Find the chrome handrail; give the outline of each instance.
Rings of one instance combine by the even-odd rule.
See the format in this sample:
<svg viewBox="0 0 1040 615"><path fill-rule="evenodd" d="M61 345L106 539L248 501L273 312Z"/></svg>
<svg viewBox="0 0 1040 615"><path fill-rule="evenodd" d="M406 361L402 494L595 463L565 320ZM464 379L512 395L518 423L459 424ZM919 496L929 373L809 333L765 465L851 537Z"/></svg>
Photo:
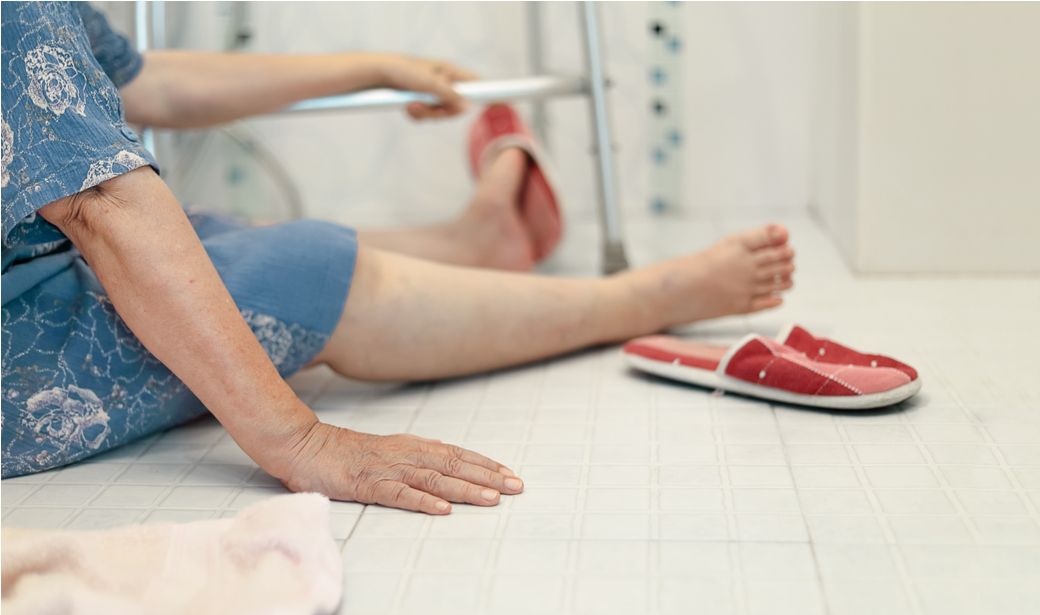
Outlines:
<svg viewBox="0 0 1040 615"><path fill-rule="evenodd" d="M588 94L589 88L588 80L580 76L553 76L549 75L497 80L465 81L456 83L455 87L459 94L470 101L480 103L537 99L570 95ZM381 88L340 95L312 99L293 104L280 111L282 113L292 113L333 110L399 107L416 102L435 104L438 99L431 94Z"/></svg>

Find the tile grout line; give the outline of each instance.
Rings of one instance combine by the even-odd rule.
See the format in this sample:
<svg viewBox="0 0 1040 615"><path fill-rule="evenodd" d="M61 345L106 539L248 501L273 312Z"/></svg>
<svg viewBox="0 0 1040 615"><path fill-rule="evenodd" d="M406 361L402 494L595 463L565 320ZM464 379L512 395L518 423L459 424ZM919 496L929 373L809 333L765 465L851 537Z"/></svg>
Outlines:
<svg viewBox="0 0 1040 615"><path fill-rule="evenodd" d="M574 512L571 518L571 535L568 545L563 600L563 613L572 613L576 611L577 591L577 582L581 544L583 537L585 516L588 494L588 488L596 423L599 413L599 404L602 396L604 355L599 353L595 366L595 379L592 385L592 393L587 400L587 410L582 452L582 462L580 466Z"/></svg>
<svg viewBox="0 0 1040 615"><path fill-rule="evenodd" d="M131 462L126 464L122 471L118 471L103 482L99 483L91 483L98 488L93 496L89 498L87 502L76 507L76 512L71 515L60 527L65 528L81 515L86 508L96 501L107 488L114 485L116 480L130 470L135 465ZM151 449L157 442L161 441L162 437L169 431L165 431L154 436L151 442L135 455L131 461L136 461L140 459L144 453ZM150 513L152 509L149 507L148 512ZM144 518L142 515L138 518Z"/></svg>
<svg viewBox="0 0 1040 615"><path fill-rule="evenodd" d="M480 612L488 612L493 588L495 575L499 567L499 558L510 508L505 508L501 514L497 515L496 526L490 541L490 548L487 556L488 560L482 571L479 604ZM542 364L539 368L539 382L535 399L531 401L532 409L528 419L521 445L518 450L517 457L511 465L518 467L522 467L520 460L526 452L526 443L530 441L534 427L535 419L543 397L545 382L548 376L548 368ZM477 412L474 412L470 419L470 423L467 429L467 436L476 418ZM502 502L500 497L500 507L510 502Z"/></svg>
<svg viewBox="0 0 1040 615"><path fill-rule="evenodd" d="M984 440L989 446L998 466L1009 481L1013 490L1022 502L1027 512L1032 518L1035 525L1040 526L1040 504L1035 503L1019 480L1016 474L1008 463L1002 447L995 439L990 431L988 424L979 419L978 415L972 410L956 390L952 390L953 396L963 412L972 419L972 422L982 435Z"/></svg>
<svg viewBox="0 0 1040 615"><path fill-rule="evenodd" d="M417 561L423 546L423 539L427 533L430 523L430 518L424 518L422 526L417 536L413 538L405 564L399 573L400 577L395 588L395 595L391 607L391 612L400 612L403 607L404 598L413 579ZM435 385L425 384L423 397L413 410L406 429L406 433L413 433L413 427L422 409L429 398L430 392ZM362 516L374 505L366 504L362 512ZM345 541L343 550L346 551L348 545ZM360 524L360 515L357 523Z"/></svg>
<svg viewBox="0 0 1040 615"><path fill-rule="evenodd" d="M171 485L154 500L149 512L148 516L155 512L155 507L156 503L160 503L177 487L182 485L184 478L199 466L206 455L213 451L224 437L231 438L227 432L223 432L220 436L216 438L196 460L183 472L176 478L176 482ZM242 489L240 485L228 490L230 493L226 495L222 506L218 507L217 511L222 516L224 512L224 506L234 500L231 495ZM142 451L142 455L152 448L150 445L146 451ZM163 440L160 437L152 446ZM251 478L255 474L257 470L249 474Z"/></svg>
<svg viewBox="0 0 1040 615"><path fill-rule="evenodd" d="M1035 519L1039 517L1038 507L1029 496L1028 490L1023 486L1017 475L1011 468L1015 467L1008 463L1002 448L993 437L986 426L980 426L980 430L987 441L992 443L994 449L992 452L997 460L997 464L1008 479L1015 493L1021 498L1028 513Z"/></svg>
<svg viewBox="0 0 1040 615"><path fill-rule="evenodd" d="M743 556L741 552L736 521L736 512L725 441L718 400L720 396L715 392L711 392L708 399L711 419L712 444L715 448L715 459L718 470L723 498L723 504L727 530L726 542L730 559L730 567L737 573L729 580L730 594L739 613L748 613L749 604L743 566Z"/></svg>
<svg viewBox="0 0 1040 615"><path fill-rule="evenodd" d="M929 468L929 470L939 483L941 490L954 507L956 516L968 530L975 544L982 544L981 535L968 515L955 490L944 473L936 464L931 452L913 426L908 426L908 430L918 450L926 462L924 466Z"/></svg>
<svg viewBox="0 0 1040 615"><path fill-rule="evenodd" d="M821 601L825 615L833 612L828 590L824 578L818 555L816 542L810 529L803 504L802 497L802 491L798 486L793 473L790 456L778 416L776 406L770 404L770 409L784 459L787 472L798 503L799 514L806 537L808 547L812 558L817 586L817 596Z"/></svg>
<svg viewBox="0 0 1040 615"><path fill-rule="evenodd" d="M840 435L848 457L853 464L853 469L860 483L860 487L864 490L874 512L875 519L879 524L884 534L888 553L893 560L899 573L900 583L906 593L912 610L915 615L921 614L923 610L916 588L909 576L907 564L904 559L893 529L890 525L883 508L864 470L862 461L855 449L854 443L849 437L844 423L837 422L836 427Z"/></svg>
<svg viewBox="0 0 1040 615"><path fill-rule="evenodd" d="M650 526L649 541L646 564L648 573L647 586L647 602L650 613L661 613L663 609L660 592L655 590L662 586L659 570L659 563L661 556L661 542L660 499L661 495L660 484L660 470L659 413L658 396L654 389L648 387L649 405L649 435L650 443L648 475L649 482Z"/></svg>

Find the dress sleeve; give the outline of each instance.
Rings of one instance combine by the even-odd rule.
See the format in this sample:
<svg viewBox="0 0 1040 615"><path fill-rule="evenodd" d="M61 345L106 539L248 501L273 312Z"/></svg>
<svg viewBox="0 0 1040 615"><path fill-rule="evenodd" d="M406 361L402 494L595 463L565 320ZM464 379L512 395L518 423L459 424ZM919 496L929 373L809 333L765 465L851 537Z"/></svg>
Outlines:
<svg viewBox="0 0 1040 615"><path fill-rule="evenodd" d="M75 5L78 10L89 40L92 53L102 69L116 87L120 88L138 75L143 63L142 57L134 48L126 37L112 30L106 17L98 11L88 2L76 2Z"/></svg>
<svg viewBox="0 0 1040 615"><path fill-rule="evenodd" d="M142 166L151 165L158 173L158 165L123 118L122 104L114 82L97 61L80 10L68 2L2 2L2 22L2 227L4 247L35 243L45 235L53 235L58 231L34 214L45 205ZM131 78L141 59L126 61L126 50L120 51L110 43L102 43L103 54L124 59L111 61L116 78Z"/></svg>

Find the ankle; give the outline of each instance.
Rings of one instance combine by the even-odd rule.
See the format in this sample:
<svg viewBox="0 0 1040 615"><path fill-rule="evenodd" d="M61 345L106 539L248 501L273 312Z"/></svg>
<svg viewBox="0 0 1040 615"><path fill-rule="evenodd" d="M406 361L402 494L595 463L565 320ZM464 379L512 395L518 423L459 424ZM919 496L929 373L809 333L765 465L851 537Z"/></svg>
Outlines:
<svg viewBox="0 0 1040 615"><path fill-rule="evenodd" d="M523 228L511 203L494 203L487 200L481 201L481 196L477 195L463 214L447 226L458 245L463 245L473 256L473 266L518 271L530 271L535 265L533 248Z"/></svg>

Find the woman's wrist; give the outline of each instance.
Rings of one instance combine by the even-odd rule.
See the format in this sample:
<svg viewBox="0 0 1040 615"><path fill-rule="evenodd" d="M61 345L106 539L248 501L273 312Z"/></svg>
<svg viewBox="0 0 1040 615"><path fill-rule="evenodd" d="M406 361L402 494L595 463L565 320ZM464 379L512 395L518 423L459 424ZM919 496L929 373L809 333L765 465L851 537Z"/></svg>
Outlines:
<svg viewBox="0 0 1040 615"><path fill-rule="evenodd" d="M236 442L254 461L270 475L283 480L288 476L296 459L319 422L318 418L309 407L294 395L292 400L277 402L271 410L262 414L264 418L249 425L236 426L226 425Z"/></svg>
<svg viewBox="0 0 1040 615"><path fill-rule="evenodd" d="M350 91L375 88L389 87L389 67L395 60L396 54L372 52L350 52L341 54L339 58L343 65L344 80L352 86Z"/></svg>
<svg viewBox="0 0 1040 615"><path fill-rule="evenodd" d="M307 454L307 449L312 446L315 432L319 430L323 424L314 416L312 420L295 426L292 432L285 437L269 454L265 460L257 463L269 474L285 483L292 478L301 458Z"/></svg>

